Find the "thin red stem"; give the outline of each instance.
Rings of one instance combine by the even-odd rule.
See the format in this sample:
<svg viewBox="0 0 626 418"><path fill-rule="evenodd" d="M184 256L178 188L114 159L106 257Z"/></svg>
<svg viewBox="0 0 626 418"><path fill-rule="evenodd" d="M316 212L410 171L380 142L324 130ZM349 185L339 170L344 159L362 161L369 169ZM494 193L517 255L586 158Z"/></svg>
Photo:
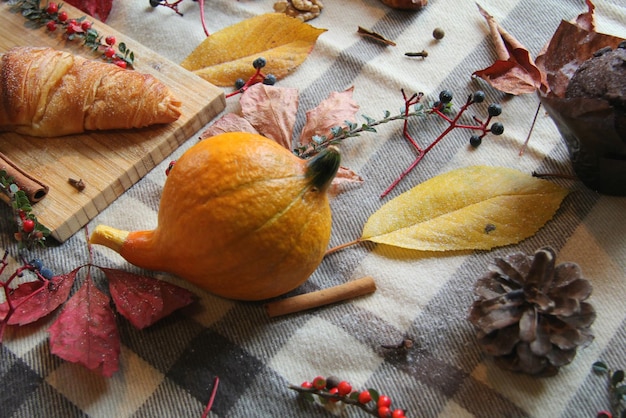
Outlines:
<svg viewBox="0 0 626 418"><path fill-rule="evenodd" d="M207 28L205 19L204 6L204 0L200 0L198 1L200 9L200 14L202 26L205 34L208 38L210 35L210 34Z"/></svg>
<svg viewBox="0 0 626 418"><path fill-rule="evenodd" d="M211 393L210 398L205 409L203 413L202 418L207 418L210 411L211 411L216 395L218 386L219 386L219 378L216 376L214 380L213 388Z"/></svg>

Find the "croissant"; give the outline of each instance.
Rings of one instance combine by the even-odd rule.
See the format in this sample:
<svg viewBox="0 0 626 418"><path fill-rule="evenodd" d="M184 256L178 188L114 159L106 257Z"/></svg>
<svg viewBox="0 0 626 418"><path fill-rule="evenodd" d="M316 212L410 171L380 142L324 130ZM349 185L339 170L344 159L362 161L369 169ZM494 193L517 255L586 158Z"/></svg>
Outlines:
<svg viewBox="0 0 626 418"><path fill-rule="evenodd" d="M123 69L116 65L88 59L66 52L44 47L14 47L5 53L0 60L0 131L10 131L38 137L50 137L81 133L92 130L124 129L139 128L154 124L171 123L179 118L181 102L174 97L168 87L151 75Z"/></svg>

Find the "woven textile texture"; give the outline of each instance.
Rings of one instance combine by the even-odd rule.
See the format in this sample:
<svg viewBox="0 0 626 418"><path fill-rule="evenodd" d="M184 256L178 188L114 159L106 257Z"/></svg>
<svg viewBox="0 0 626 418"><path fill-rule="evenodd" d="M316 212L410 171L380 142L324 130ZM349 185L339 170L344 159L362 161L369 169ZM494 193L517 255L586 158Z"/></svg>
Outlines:
<svg viewBox="0 0 626 418"><path fill-rule="evenodd" d="M485 251L422 253L378 245L356 245L326 257L312 277L292 294L308 292L372 275L378 287L373 295L306 312L269 319L262 303L240 303L218 298L165 274L149 274L193 290L199 300L146 330L137 330L124 319L118 318L122 346L120 370L108 379L50 355L47 329L52 320L21 328L10 328L0 349L0 418L111 418L170 417L201 418L216 376L221 379L211 418L365 416L357 407L326 409L303 402L287 387L318 376L339 375L357 388L375 388L387 394L412 417L592 417L608 407L606 381L592 372L592 364L599 359L616 368L626 368L626 198L600 195L569 179L553 180L572 190L554 217L538 233L516 245ZM476 150L469 146L469 133L455 131L438 144L385 200L378 196L414 159L415 153L402 136L402 122L389 123L342 143L343 165L357 172L364 181L332 199L333 221L332 246L358 239L366 219L390 199L432 177L455 168L473 165L503 166L525 171L572 173L566 146L550 118L540 110L527 151L520 157L520 149L529 132L538 103L536 95L507 96L470 75L497 59L489 30L474 1L431 0L421 12L392 11L378 0L326 0L321 16L307 23L326 30L305 62L277 85L300 90L297 131L303 126L306 113L333 92L353 87L360 114L378 118L388 109L393 115L404 106L401 91L422 92L433 102L444 88L454 92L456 106L478 88L486 92L485 106L475 110L477 116L485 115L488 102L502 103L505 134L487 136ZM559 261L576 261L595 289L590 299L597 312L594 341L554 378L536 378L503 371L481 352L467 314L474 297L472 287L495 257L518 251L530 254L546 244L557 250ZM197 2L186 0L179 4L183 17L164 7L151 8L147 0L116 0L107 24L178 64L204 39ZM587 9L583 0L482 0L481 5L536 56L563 20L570 20ZM89 223L89 231L100 223L130 230L154 228L167 166L198 140L199 132ZM252 16L274 11L272 0L206 0L207 25L212 33ZM39 255L55 272L67 272L88 260L85 234L80 232L61 245L53 245ZM626 6L622 0L596 0L597 30L626 38ZM411 122L410 130L425 146L446 127L436 118ZM95 264L136 271L112 251L100 247L94 251ZM13 246L9 208L1 209L3 247ZM387 46L357 34L358 25L393 39L397 46ZM406 351L381 347L409 337L415 344ZM404 52L429 50L427 59L405 57ZM237 96L228 99L225 113L238 111ZM445 28L445 37L438 42L431 37L434 27Z"/></svg>

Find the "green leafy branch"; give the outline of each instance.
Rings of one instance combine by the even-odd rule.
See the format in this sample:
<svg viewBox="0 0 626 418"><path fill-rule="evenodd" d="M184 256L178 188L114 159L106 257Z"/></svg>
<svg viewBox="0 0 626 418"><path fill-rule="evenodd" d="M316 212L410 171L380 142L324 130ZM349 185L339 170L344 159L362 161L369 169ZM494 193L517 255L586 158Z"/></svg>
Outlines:
<svg viewBox="0 0 626 418"><path fill-rule="evenodd" d="M25 192L15 183L13 178L9 176L5 170L0 170L0 198L12 207L18 230L14 235L19 244L20 248L32 249L35 246L45 246L45 240L50 234L50 230L40 223L32 211L32 206Z"/></svg>
<svg viewBox="0 0 626 418"><path fill-rule="evenodd" d="M617 417L626 418L626 406L624 402L626 399L626 383L624 383L625 376L625 372L619 369L614 371L609 368L608 365L601 361L597 361L591 366L594 372L599 375L605 375L607 379L608 390L610 407L610 411L602 411L598 413L598 417L609 418Z"/></svg>

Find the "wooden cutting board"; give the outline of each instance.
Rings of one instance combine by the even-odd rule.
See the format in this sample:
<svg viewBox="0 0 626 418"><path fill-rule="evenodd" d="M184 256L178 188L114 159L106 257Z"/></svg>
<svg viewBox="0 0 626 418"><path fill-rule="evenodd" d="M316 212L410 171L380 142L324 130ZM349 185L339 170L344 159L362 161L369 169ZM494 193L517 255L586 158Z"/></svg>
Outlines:
<svg viewBox="0 0 626 418"><path fill-rule="evenodd" d="M46 183L50 188L48 195L32 207L39 221L51 230L54 238L61 242L69 238L194 134L225 108L225 98L222 90L102 23L96 20L93 26L102 36L114 35L119 42L124 42L135 55L135 70L153 75L166 84L183 104L181 118L172 124L135 130L99 132L55 138L36 138L9 133L0 133L0 151L27 172ZM68 51L92 59L97 59L98 55L83 45L81 40L68 41L63 37L61 28L52 34L44 28L33 28L21 14L12 12L6 1L0 1L0 53L14 46L47 46ZM84 13L64 3L63 8L71 18L81 18ZM69 178L82 179L87 186L80 192L67 182Z"/></svg>

